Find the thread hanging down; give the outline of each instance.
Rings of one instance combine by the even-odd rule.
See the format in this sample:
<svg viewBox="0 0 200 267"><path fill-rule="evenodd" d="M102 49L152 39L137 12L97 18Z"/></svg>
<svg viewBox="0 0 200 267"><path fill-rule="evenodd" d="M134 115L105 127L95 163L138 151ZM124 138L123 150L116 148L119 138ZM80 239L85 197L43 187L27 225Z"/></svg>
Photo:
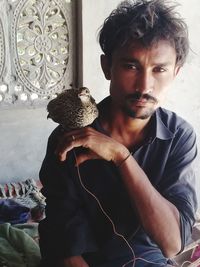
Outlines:
<svg viewBox="0 0 200 267"><path fill-rule="evenodd" d="M119 237L125 242L127 246L130 250L132 254L133 258L133 259L129 261L122 265L122 267L126 267L127 265L132 263L132 267L135 267L135 264L137 260L139 260L149 263L161 266L160 263L152 262L154 261L149 261L141 257L136 257L133 249L125 237L121 234L117 232L115 224L106 212L102 206L99 200L84 184L82 180L78 164L77 163L77 158L75 150L73 148L73 152L75 159L77 168L77 172L80 183L84 190L96 200L101 211L104 215L109 221L111 223L114 234ZM132 236L134 237L140 227L138 227ZM153 252L158 250L153 249L148 252ZM167 265L163 265L163 267L165 266Z"/></svg>

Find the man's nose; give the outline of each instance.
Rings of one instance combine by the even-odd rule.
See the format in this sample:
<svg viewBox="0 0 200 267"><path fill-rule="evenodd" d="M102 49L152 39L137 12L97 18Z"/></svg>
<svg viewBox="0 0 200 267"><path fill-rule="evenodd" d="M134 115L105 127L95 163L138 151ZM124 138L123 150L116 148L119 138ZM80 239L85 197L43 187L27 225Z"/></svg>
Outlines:
<svg viewBox="0 0 200 267"><path fill-rule="evenodd" d="M136 91L138 91L143 94L149 94L153 92L154 88L154 83L155 81L153 76L152 73L151 73L147 71L141 71L138 76L137 81L136 88L137 86Z"/></svg>

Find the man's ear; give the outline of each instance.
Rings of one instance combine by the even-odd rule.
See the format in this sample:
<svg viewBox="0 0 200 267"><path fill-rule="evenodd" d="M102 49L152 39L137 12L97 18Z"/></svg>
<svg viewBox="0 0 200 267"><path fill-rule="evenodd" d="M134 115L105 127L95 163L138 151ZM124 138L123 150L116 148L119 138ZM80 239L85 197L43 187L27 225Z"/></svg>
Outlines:
<svg viewBox="0 0 200 267"><path fill-rule="evenodd" d="M176 65L175 68L174 73L174 77L176 77L179 72L181 68L181 66L180 65Z"/></svg>
<svg viewBox="0 0 200 267"><path fill-rule="evenodd" d="M108 61L110 61L106 55L102 54L101 57L101 66L104 73L106 79L109 80L111 79L111 63Z"/></svg>

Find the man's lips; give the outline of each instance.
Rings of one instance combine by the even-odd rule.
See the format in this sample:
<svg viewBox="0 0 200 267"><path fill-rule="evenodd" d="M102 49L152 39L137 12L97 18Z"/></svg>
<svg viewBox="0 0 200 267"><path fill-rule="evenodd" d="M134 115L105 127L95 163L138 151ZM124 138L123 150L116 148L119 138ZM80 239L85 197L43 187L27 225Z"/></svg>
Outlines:
<svg viewBox="0 0 200 267"><path fill-rule="evenodd" d="M155 103L155 101L149 99L149 100L142 98L140 99L130 99L127 101L131 104L135 104L137 106L144 106L150 103Z"/></svg>
<svg viewBox="0 0 200 267"><path fill-rule="evenodd" d="M154 104L158 103L158 100L154 97L148 94L134 93L136 94L129 95L128 94L127 99L129 103L133 103L133 104L135 103L139 105L144 105L149 103L153 103Z"/></svg>

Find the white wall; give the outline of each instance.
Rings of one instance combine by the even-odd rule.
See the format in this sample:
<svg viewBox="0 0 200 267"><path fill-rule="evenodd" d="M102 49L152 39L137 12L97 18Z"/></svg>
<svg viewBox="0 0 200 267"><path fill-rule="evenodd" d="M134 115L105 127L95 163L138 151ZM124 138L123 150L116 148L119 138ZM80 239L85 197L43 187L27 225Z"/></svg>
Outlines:
<svg viewBox="0 0 200 267"><path fill-rule="evenodd" d="M38 108L36 109L27 109L5 110L0 110L0 179L0 183L5 183L9 181L22 181L31 178L38 179L38 174L40 166L45 154L46 148L46 144L48 136L56 124L51 121L52 120L47 120L47 113L45 108Z"/></svg>
<svg viewBox="0 0 200 267"><path fill-rule="evenodd" d="M168 100L164 106L174 111L189 121L194 127L197 133L199 150L200 150L200 73L200 15L199 11L200 7L200 0L180 0L178 1L181 5L178 9L188 25L191 45L191 50L187 62L179 74L169 95ZM90 87L94 96L99 101L109 93L109 87L108 83L104 78L101 70L99 56L100 58L101 51L97 41L97 33L100 26L102 25L103 21L109 14L120 2L119 0L99 0L98 2L93 0L83 0L83 60L84 64L83 69L83 79L84 85ZM199 170L198 168L197 187L200 193L200 155L198 161ZM199 200L200 205L200 194L198 194Z"/></svg>
<svg viewBox="0 0 200 267"><path fill-rule="evenodd" d="M84 61L83 68L83 85L87 86L92 92L97 102L104 98L105 96L109 94L109 83L105 79L102 72L100 65L100 56L102 52L98 43L98 31L104 20L109 14L116 6L120 2L117 0L96 0L98 1L90 0L82 0L83 9L82 13L83 21L83 63Z"/></svg>

